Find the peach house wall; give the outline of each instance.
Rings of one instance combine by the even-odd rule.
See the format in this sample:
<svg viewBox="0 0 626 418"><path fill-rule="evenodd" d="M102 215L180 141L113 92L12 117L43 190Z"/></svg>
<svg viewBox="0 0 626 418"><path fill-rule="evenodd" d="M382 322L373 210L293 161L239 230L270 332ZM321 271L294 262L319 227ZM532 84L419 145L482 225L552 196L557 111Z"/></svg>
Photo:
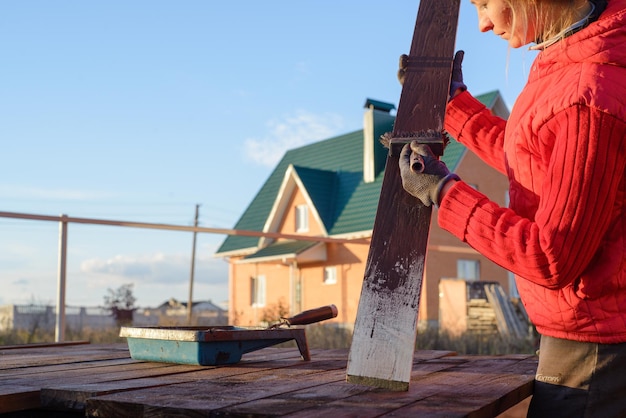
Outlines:
<svg viewBox="0 0 626 418"><path fill-rule="evenodd" d="M290 276L289 267L278 264L262 264L253 263L233 265L233 273L237 278L232 289L231 299L235 302L230 304L229 319L233 325L248 326L255 326L259 324L267 313L275 310L280 301L284 305L288 303L290 284ZM259 276L264 274L266 278L266 304L260 307L252 306L251 301L251 293L250 278Z"/></svg>
<svg viewBox="0 0 626 418"><path fill-rule="evenodd" d="M331 304L335 304L338 309L338 316L334 322L345 323L351 323L355 321L364 273L365 262L369 249L368 245L353 244L345 245L332 244L327 246L327 252L328 258L327 263L310 266L302 267L302 296L304 309ZM323 279L325 265L337 267L337 284L324 284Z"/></svg>

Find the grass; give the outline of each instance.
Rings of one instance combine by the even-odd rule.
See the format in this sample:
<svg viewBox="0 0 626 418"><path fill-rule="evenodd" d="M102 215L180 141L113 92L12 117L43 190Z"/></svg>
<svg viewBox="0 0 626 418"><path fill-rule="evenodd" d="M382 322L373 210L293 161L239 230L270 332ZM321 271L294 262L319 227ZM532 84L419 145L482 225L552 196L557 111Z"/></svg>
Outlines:
<svg viewBox="0 0 626 418"><path fill-rule="evenodd" d="M416 343L416 349L423 350L444 350L453 351L459 354L493 355L512 354L532 354L536 352L537 342L534 337L522 338L510 338L501 336L497 334L486 334L468 333L458 336L452 336L432 328L418 332ZM325 325L307 326L307 340L310 348L330 349L339 348L349 348L351 343L351 331L347 329Z"/></svg>
<svg viewBox="0 0 626 418"><path fill-rule="evenodd" d="M416 344L416 349L429 350L447 350L460 354L495 355L510 354L533 354L537 349L535 337L519 339L503 337L497 334L483 334L469 333L459 336L453 336L439 332L435 329L429 328L418 333ZM331 325L308 325L306 331L307 341L310 349L349 349L352 339L351 330ZM65 337L65 341L74 341L87 340L94 344L115 343L122 343L126 342L125 338L119 338L119 327L102 330L89 329L77 330L67 329ZM0 332L0 345L8 345L53 342L55 333L39 329L32 331L8 331ZM294 342L288 342L282 346L295 346Z"/></svg>
<svg viewBox="0 0 626 418"><path fill-rule="evenodd" d="M47 331L39 329L34 331L17 330L5 331L0 332L0 346L7 345L35 344L36 343L49 343L54 342L55 336L53 331ZM94 344L99 343L117 343L126 342L125 338L119 338L119 328L111 328L109 329L99 330L90 329L78 330L66 329L65 341L89 341Z"/></svg>

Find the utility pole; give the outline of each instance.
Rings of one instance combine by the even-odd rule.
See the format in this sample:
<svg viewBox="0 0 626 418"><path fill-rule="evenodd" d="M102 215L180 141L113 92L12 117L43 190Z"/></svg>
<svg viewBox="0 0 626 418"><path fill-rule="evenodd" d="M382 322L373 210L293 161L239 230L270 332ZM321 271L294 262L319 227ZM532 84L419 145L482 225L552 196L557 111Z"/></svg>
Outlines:
<svg viewBox="0 0 626 418"><path fill-rule="evenodd" d="M197 237L197 231L194 230L193 235L193 239L191 261L190 276L189 293L187 311L187 324L192 326L192 312L193 290L194 279L195 265L196 243ZM199 208L200 204L195 204L195 214L194 227L198 227Z"/></svg>

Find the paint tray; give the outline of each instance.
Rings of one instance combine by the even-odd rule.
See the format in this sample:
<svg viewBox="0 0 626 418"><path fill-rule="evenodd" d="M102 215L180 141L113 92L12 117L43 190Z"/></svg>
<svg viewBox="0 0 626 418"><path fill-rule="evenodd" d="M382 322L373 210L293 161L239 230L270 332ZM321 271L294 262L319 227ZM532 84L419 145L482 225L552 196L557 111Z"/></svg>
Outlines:
<svg viewBox="0 0 626 418"><path fill-rule="evenodd" d="M121 327L120 337L126 337L131 357L138 360L199 365L207 366L231 364L239 362L244 354L288 341L295 340L303 360L311 360L306 339L304 328L275 328L271 329L257 328L246 328L230 326L216 326L209 327Z"/></svg>

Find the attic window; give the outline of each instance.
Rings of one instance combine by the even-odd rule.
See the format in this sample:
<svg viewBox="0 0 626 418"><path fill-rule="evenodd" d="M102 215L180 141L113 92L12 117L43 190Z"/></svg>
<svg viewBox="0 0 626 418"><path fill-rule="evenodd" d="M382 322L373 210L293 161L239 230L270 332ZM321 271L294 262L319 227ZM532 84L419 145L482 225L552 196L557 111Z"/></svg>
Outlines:
<svg viewBox="0 0 626 418"><path fill-rule="evenodd" d="M299 205L295 207L295 224L296 222L295 228L296 232L309 232L308 205Z"/></svg>

